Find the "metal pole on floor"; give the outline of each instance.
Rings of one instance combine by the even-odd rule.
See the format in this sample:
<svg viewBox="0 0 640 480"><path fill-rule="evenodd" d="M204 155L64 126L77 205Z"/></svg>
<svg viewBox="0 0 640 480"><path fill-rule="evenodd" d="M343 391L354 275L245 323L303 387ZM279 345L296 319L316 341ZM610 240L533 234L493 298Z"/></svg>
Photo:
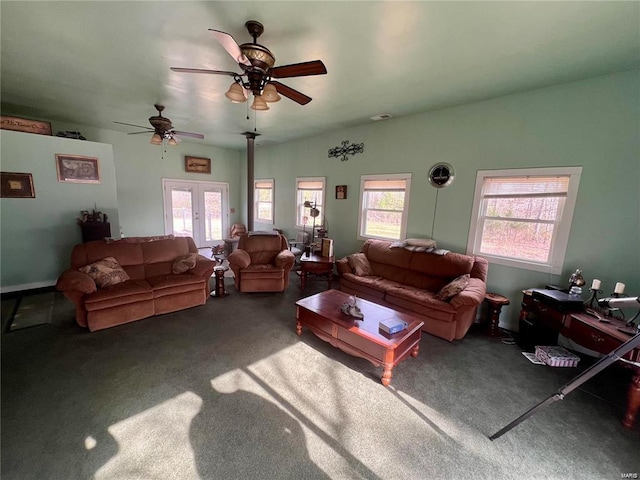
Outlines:
<svg viewBox="0 0 640 480"><path fill-rule="evenodd" d="M615 362L634 349L640 347L640 333L639 333L601 359L569 382L556 393L541 402L514 420L497 432L489 437L491 441L495 440L531 416L543 407L563 398L568 394L597 374Z"/></svg>

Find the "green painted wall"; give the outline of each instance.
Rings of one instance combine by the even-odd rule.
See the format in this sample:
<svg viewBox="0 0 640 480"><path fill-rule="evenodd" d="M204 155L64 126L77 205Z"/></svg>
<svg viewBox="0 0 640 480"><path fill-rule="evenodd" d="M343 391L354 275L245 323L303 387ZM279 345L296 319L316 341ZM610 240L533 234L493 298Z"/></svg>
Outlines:
<svg viewBox="0 0 640 480"><path fill-rule="evenodd" d="M236 211L229 215L229 224L242 221L241 180L240 162L246 162L244 153L184 141L174 148L168 146L164 154L162 147L150 144L148 135L130 135L120 132L52 121L53 133L63 130L79 131L89 140L83 141L6 131L2 131L2 171L32 172L37 192L37 199L2 199L1 238L2 275L1 280L2 292L54 285L59 273L68 266L70 252L73 245L81 242L80 230L75 221L81 210L93 208L94 203L110 217L112 236L120 237L120 226L125 237L164 234L162 178L226 182L230 193L229 206ZM101 185L58 184L55 167L55 153L65 153L98 156L104 180ZM188 173L184 171L184 155L212 158L212 174ZM25 267L23 258L28 258L29 269ZM12 114L3 110L3 114Z"/></svg>
<svg viewBox="0 0 640 480"><path fill-rule="evenodd" d="M296 176L325 176L327 180L326 212L330 237L335 238L337 257L358 251L362 242L357 240L358 203L360 174L412 172L408 237L434 237L440 247L460 252L466 251L477 170L553 166L584 166L563 274L556 276L496 265L490 267L488 289L509 296L512 304L503 310L500 323L507 328L516 329L522 288L542 287L549 283L565 285L570 273L581 267L589 285L593 278L600 278L607 294L619 280L627 285L626 293L633 296L640 294L640 214L638 198L640 183L640 72L636 70L489 100L414 116L387 120L360 127L344 129L284 144L256 147L255 176L276 179L276 226L294 235L295 181ZM427 172L435 162L447 162L454 166L457 177L451 186L438 190L428 185ZM364 152L343 161L327 156L328 149L340 145L343 140L365 144ZM348 200L336 200L334 193L337 184L348 184Z"/></svg>
<svg viewBox="0 0 640 480"><path fill-rule="evenodd" d="M162 178L201 181L225 182L229 184L229 207L237 212L229 215L229 224L241 221L240 171L239 163L246 161L243 153L185 141L176 146L167 146L164 152L162 146L149 144L150 134L130 135L117 131L98 129L80 125L54 123L54 130L79 130L86 138L113 145L113 152L116 171L117 190L120 207L120 221L124 236L139 236L164 234ZM184 163L184 155L211 158L212 168L211 174L185 172Z"/></svg>
<svg viewBox="0 0 640 480"><path fill-rule="evenodd" d="M0 199L1 211L1 251L0 284L3 292L53 285L61 272L68 267L71 250L74 245L81 242L81 231L76 221L82 210L91 210L95 207L108 215L113 234L118 231L119 221L112 145L2 130L0 134L1 154L1 168L3 172L32 173L36 198ZM98 158L101 177L101 184L83 184L58 182L55 153L92 156Z"/></svg>

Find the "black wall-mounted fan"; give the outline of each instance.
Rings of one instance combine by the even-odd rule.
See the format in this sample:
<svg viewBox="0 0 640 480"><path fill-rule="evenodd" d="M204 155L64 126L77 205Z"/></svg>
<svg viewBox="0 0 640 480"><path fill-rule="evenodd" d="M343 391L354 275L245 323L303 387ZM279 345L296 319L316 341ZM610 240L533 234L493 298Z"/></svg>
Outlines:
<svg viewBox="0 0 640 480"><path fill-rule="evenodd" d="M159 114L148 119L152 128L148 127L120 122L115 121L114 123L124 125L145 129L142 131L129 133L129 135L148 133L153 133L151 140L151 144L162 144L164 140L167 140L169 145L175 145L180 141L180 137L189 137L193 138L204 139L204 135L201 134L175 130L173 127L170 119L162 116L162 112L165 107L161 105L154 105Z"/></svg>
<svg viewBox="0 0 640 480"><path fill-rule="evenodd" d="M235 102L245 101L250 91L256 98L253 109L269 109L255 107L258 97L264 96L264 101L271 102L279 100L279 96L270 89L274 87L278 93L302 105L309 103L312 98L273 79L326 74L327 70L322 61L318 60L274 67L275 57L268 48L257 43L257 39L264 31L263 25L255 20L249 20L245 25L249 33L253 38L253 42L238 45L231 35L221 31L210 29L218 41L234 59L242 70L242 73L228 71L172 67L171 70L176 72L227 75L233 77L236 84L245 90L241 91L233 85L225 95Z"/></svg>

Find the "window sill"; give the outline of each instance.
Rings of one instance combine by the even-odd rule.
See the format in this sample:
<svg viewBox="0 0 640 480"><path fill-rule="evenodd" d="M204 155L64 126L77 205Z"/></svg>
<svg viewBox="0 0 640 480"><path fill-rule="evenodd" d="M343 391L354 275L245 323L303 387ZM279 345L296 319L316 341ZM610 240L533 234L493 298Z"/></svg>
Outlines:
<svg viewBox="0 0 640 480"><path fill-rule="evenodd" d="M533 271L558 275L562 274L562 266L555 266L548 264L537 263L524 260L511 259L488 254L473 252L467 252L467 254L481 257L487 259L490 264L494 264L506 266Z"/></svg>

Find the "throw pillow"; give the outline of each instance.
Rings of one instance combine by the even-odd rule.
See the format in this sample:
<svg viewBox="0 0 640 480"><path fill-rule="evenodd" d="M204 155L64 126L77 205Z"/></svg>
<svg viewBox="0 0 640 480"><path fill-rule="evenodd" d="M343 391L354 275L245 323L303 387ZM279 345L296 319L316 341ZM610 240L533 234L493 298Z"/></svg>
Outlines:
<svg viewBox="0 0 640 480"><path fill-rule="evenodd" d="M367 276L372 274L371 267L369 261L364 253L358 253L348 256L348 262L353 271L356 276Z"/></svg>
<svg viewBox="0 0 640 480"><path fill-rule="evenodd" d="M130 279L128 275L118 263L114 257L106 257L96 262L80 268L79 271L88 274L93 279L97 286L99 288L124 282Z"/></svg>
<svg viewBox="0 0 640 480"><path fill-rule="evenodd" d="M396 241L390 244L390 248L402 248L407 246L408 245L406 241L402 240L404 241Z"/></svg>
<svg viewBox="0 0 640 480"><path fill-rule="evenodd" d="M439 300L447 301L448 300L462 291L469 284L470 274L465 274L458 277L442 288L434 297Z"/></svg>
<svg viewBox="0 0 640 480"><path fill-rule="evenodd" d="M172 268L172 272L175 274L181 274L195 267L198 255L195 253L190 253L177 258L174 262Z"/></svg>
<svg viewBox="0 0 640 480"><path fill-rule="evenodd" d="M420 247L424 247L425 249L432 248L436 247L436 241L432 239L424 238L425 239L419 238L415 238L411 239L406 239L406 244L410 246Z"/></svg>

